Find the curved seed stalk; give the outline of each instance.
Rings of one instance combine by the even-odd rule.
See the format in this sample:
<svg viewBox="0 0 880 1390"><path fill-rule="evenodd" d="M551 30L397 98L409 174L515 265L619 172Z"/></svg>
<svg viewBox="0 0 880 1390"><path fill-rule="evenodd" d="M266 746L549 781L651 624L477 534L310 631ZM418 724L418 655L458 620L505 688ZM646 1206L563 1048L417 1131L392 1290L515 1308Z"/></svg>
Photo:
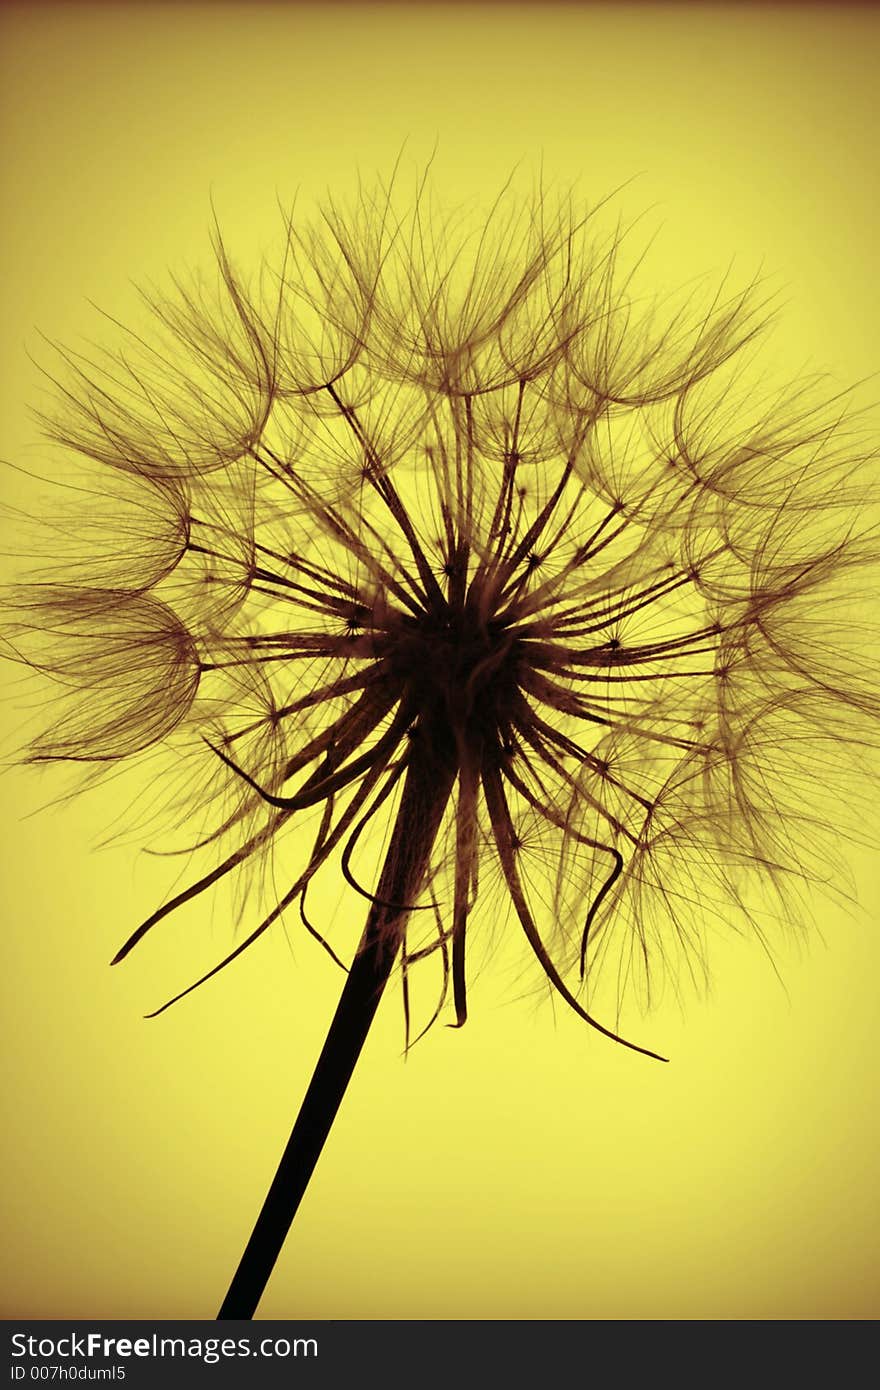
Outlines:
<svg viewBox="0 0 880 1390"><path fill-rule="evenodd" d="M221 1320L252 1317L327 1138L402 945L409 908L391 906L392 901L407 903L420 896L436 837L454 784L455 772L449 748L424 742L409 764L389 846L377 886L377 892L324 1045L278 1169L241 1262L218 1315Z"/></svg>

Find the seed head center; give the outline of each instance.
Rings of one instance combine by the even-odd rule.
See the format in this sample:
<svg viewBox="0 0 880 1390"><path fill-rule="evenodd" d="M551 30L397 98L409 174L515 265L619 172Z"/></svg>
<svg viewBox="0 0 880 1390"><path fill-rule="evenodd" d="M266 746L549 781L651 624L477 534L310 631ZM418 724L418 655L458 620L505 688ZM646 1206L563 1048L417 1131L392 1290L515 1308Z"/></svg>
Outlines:
<svg viewBox="0 0 880 1390"><path fill-rule="evenodd" d="M392 661L398 678L404 683L421 716L434 722L438 717L460 734L501 729L509 722L518 693L518 674L521 656L519 639L507 621L495 618L484 619L466 603L452 604L401 619L393 646Z"/></svg>

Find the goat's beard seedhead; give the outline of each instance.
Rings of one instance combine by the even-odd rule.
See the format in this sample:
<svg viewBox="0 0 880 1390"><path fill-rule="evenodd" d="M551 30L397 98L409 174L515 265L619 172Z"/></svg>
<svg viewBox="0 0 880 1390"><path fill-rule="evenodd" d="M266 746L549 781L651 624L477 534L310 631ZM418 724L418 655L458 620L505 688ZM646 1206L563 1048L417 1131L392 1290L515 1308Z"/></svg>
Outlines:
<svg viewBox="0 0 880 1390"><path fill-rule="evenodd" d="M425 193L402 215L388 191L363 197L351 215L329 206L318 231L288 223L281 265L250 283L234 269L218 234L218 286L177 287L170 301L151 300L156 338L133 337L118 356L90 362L69 352L50 434L86 461L107 515L89 503L82 546L10 599L12 649L62 687L32 759L113 763L159 747L188 748L186 814L212 812L202 846L214 846L215 863L133 933L118 959L165 916L271 853L306 814L315 833L281 895L222 965L290 912L336 956L307 911L308 888L319 871L335 863L353 891L376 898L355 867L366 830L392 824L407 776L442 793L411 902L386 905L396 932L405 919L402 971L410 1037L409 974L416 965L439 964L438 1016L466 1020L469 937L506 902L551 985L585 1020L616 1038L586 1007L598 970L646 994L656 966L702 974L707 924L721 918L764 939L774 922L792 920L799 884L840 885L834 830L804 791L811 778L852 797L875 741L879 701L855 612L877 544L861 509L871 457L843 400L829 401L810 382L769 394L751 354L767 315L756 290L644 305L619 269L622 238L594 233L594 217L502 197L474 233L429 217Z"/></svg>

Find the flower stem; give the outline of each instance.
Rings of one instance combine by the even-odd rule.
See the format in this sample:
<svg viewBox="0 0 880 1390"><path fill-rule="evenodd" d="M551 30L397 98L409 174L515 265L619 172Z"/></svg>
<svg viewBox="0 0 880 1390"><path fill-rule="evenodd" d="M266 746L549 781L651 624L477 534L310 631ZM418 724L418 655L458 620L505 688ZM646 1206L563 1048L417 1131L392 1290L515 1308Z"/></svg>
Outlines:
<svg viewBox="0 0 880 1390"><path fill-rule="evenodd" d="M218 1314L218 1319L252 1319L335 1118L399 952L410 907L422 889L432 850L457 773L452 759L438 741L419 736L414 743L392 835L366 925L320 1055L274 1179L240 1263Z"/></svg>

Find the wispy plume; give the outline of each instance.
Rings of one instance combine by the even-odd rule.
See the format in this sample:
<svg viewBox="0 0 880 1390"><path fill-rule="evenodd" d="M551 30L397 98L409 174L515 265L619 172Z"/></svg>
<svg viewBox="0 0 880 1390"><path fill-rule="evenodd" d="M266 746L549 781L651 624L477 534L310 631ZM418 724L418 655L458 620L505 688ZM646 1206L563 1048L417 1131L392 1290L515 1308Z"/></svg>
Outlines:
<svg viewBox="0 0 880 1390"><path fill-rule="evenodd" d="M408 1044L439 1018L461 1027L471 1007L469 957L474 935L507 912L552 990L596 1032L636 1052L659 1055L594 1006L597 981L612 979L612 1006L631 988L648 1003L656 977L704 976L707 929L723 922L771 947L774 931L803 922L807 894L842 887L841 848L855 832L876 746L880 696L863 604L878 552L868 506L876 453L858 410L819 379L770 386L760 344L774 308L761 283L691 287L681 295L644 296L642 259L607 210L506 186L488 212L443 212L424 179L411 198L381 182L307 220L285 214L282 256L250 277L238 269L215 227L216 275L145 295L152 328L137 333L115 324L116 348L82 354L58 347L46 431L84 470L44 529L50 560L6 597L6 652L52 681L51 713L28 758L108 766L167 746L185 756L186 796L176 782L178 812L200 816L199 850L214 860L130 933L116 962L173 912L265 863L290 826L308 825L297 869L272 900L246 899L250 919L233 951L155 1010L158 1014L229 964L283 919L316 937L347 974L339 1006L276 1180L220 1316L251 1316L319 1154L388 979L399 970ZM309 907L309 889L320 872L335 872L367 907L360 945L349 963ZM434 967L437 1006L417 1018L411 980ZM383 835L385 850L374 879L359 872L363 844Z"/></svg>

